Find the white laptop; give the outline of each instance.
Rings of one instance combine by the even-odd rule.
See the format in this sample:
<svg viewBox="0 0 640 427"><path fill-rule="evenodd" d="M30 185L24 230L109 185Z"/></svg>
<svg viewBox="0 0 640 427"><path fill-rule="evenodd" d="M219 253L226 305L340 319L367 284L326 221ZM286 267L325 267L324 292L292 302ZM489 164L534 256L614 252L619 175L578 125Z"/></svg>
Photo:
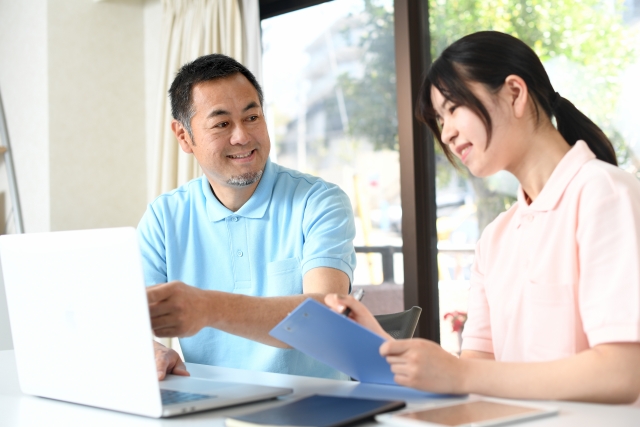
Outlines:
<svg viewBox="0 0 640 427"><path fill-rule="evenodd" d="M140 254L135 231L132 227L0 236L0 256L2 264L14 347L20 386L23 393L152 417L163 417L273 398L290 393L291 389L232 383L225 383L188 377L169 376L165 381L158 382L153 350L152 335Z"/></svg>

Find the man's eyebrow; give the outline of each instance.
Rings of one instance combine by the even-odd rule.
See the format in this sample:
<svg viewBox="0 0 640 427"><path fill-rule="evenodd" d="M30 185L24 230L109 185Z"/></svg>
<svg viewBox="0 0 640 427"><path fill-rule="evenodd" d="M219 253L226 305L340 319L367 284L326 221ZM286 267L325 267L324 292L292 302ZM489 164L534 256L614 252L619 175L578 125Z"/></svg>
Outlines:
<svg viewBox="0 0 640 427"><path fill-rule="evenodd" d="M208 114L207 118L211 118L213 117L226 115L230 115L232 114L228 111L223 109L215 109L217 110L213 110ZM254 108L259 108L259 104L254 101L252 101L241 111L244 112Z"/></svg>
<svg viewBox="0 0 640 427"><path fill-rule="evenodd" d="M217 109L212 111L208 114L207 118L210 118L218 116L226 115L230 115L230 112L226 110L221 109Z"/></svg>
<svg viewBox="0 0 640 427"><path fill-rule="evenodd" d="M259 106L255 101L251 101L243 110L243 112L245 112L249 110L254 108L258 108Z"/></svg>

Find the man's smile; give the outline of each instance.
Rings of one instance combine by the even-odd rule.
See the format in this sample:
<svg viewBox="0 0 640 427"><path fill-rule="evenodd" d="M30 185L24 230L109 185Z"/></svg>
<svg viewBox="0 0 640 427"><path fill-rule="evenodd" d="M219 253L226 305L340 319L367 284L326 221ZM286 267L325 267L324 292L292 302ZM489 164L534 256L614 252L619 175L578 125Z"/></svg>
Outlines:
<svg viewBox="0 0 640 427"><path fill-rule="evenodd" d="M232 159L247 159L251 157L256 151L256 149L254 149L250 151L249 152L236 154L231 155L227 155L226 157Z"/></svg>

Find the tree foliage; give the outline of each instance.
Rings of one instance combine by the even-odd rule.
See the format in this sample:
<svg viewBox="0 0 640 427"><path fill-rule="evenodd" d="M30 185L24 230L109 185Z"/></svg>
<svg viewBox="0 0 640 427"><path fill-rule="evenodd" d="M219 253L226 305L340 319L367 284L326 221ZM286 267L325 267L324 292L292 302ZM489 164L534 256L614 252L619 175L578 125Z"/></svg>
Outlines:
<svg viewBox="0 0 640 427"><path fill-rule="evenodd" d="M622 0L607 1L593 0L430 0L429 19L432 47L431 56L436 58L448 45L465 35L482 30L496 30L510 34L522 40L534 49L548 69L557 64L562 70L573 89L555 88L566 98L570 100L601 127L613 142L621 165L630 162L630 153L622 138L613 125L613 116L620 91L618 74L635 59L632 31L622 24ZM376 149L398 149L396 106L393 25L393 12L374 0L365 0L364 29L360 44L366 53L363 78L341 75L339 82L344 91L350 118L350 132L353 136L369 139ZM477 195L481 229L513 200L489 190L483 181L462 172L471 182ZM437 175L441 184L445 184L454 171L436 146Z"/></svg>
<svg viewBox="0 0 640 427"><path fill-rule="evenodd" d="M338 83L343 89L349 115L349 132L352 136L365 138L371 142L377 150L385 148L398 150L396 85L393 10L376 4L371 0L365 0L365 10L363 14L364 19L362 33L359 44L365 53L365 64L363 76L359 79L344 73L339 77Z"/></svg>
<svg viewBox="0 0 640 427"><path fill-rule="evenodd" d="M635 57L633 34L622 22L623 0L610 1L596 0L435 0L430 3L430 28L432 40L432 54L435 58L450 44L465 35L478 31L490 29L513 35L531 46L545 64L563 61L568 73L573 74L583 84L567 93L564 88L556 88L601 127L613 142L622 165L629 160L629 151L613 125L613 116L620 91L618 75Z"/></svg>

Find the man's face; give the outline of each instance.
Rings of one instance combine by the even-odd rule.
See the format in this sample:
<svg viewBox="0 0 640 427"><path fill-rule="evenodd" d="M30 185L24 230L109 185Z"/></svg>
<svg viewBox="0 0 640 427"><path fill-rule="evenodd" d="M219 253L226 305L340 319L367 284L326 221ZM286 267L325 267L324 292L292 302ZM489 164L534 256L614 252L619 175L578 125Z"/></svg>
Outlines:
<svg viewBox="0 0 640 427"><path fill-rule="evenodd" d="M221 187L242 188L249 186L256 186L263 172L270 151L270 143L265 120L256 90L246 77L239 73L229 77L200 83L194 86L192 90L193 107L195 114L191 121L193 140L180 123L173 121L172 126L183 151L193 154L206 175L214 190Z"/></svg>

